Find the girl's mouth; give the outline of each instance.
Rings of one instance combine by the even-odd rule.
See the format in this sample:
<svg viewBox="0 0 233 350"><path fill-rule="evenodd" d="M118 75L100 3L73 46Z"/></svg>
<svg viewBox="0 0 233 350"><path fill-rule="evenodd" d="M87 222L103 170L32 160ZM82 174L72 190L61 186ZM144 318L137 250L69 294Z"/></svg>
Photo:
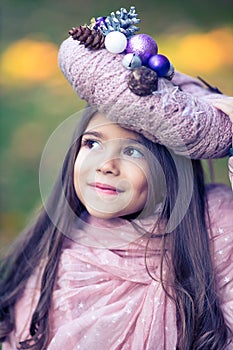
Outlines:
<svg viewBox="0 0 233 350"><path fill-rule="evenodd" d="M110 185L97 182L95 183L91 183L90 186L94 188L97 192L113 195L116 195L123 191L119 189L118 189L115 187Z"/></svg>

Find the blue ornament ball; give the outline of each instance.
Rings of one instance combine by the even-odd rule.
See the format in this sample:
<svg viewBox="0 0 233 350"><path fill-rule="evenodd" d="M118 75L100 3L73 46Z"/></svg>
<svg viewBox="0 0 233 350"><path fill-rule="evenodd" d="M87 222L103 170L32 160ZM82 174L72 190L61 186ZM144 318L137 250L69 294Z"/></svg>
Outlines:
<svg viewBox="0 0 233 350"><path fill-rule="evenodd" d="M157 44L154 39L150 36L146 34L136 34L138 35L134 35L128 39L128 41L126 49L126 53L134 53L138 56L139 56L142 62L142 65L145 65L150 57L157 54L158 50L158 48Z"/></svg>
<svg viewBox="0 0 233 350"><path fill-rule="evenodd" d="M167 57L161 54L156 54L158 55L153 55L153 56L149 58L148 65L148 67L155 71L159 77L165 77L168 72L170 68L170 62Z"/></svg>

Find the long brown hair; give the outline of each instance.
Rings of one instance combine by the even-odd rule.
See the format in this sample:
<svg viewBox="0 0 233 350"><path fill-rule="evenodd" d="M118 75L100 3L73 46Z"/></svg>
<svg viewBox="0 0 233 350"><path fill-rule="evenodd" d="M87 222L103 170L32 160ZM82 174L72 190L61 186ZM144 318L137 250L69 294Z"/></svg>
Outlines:
<svg viewBox="0 0 233 350"><path fill-rule="evenodd" d="M174 301L176 308L178 338L177 343L177 350L203 350L207 349L220 350L225 349L231 332L226 325L219 303L212 261L213 256L210 244L211 231L208 234L207 227L211 230L209 221L207 195L203 169L200 160L192 160L190 170L190 160L186 158L175 155L170 151L162 146L144 140L145 145L156 157L163 169L166 183L166 193L161 214L157 226L163 228L163 222L168 222L176 205L178 190L181 185L183 198L190 197L190 203L182 220L172 231L159 233L152 238L161 240L162 251L160 271L160 280L167 295ZM163 264L167 264L169 272L167 276L163 276ZM152 271L147 268L148 272L152 278L156 279ZM182 211L182 205L177 209Z"/></svg>
<svg viewBox="0 0 233 350"><path fill-rule="evenodd" d="M172 298L176 306L178 338L177 349L182 350L199 350L210 349L223 350L227 344L228 331L219 303L217 296L206 222L208 210L206 200L203 171L199 161L192 161L193 181L193 188L189 189L189 182L185 181L186 177L185 165L187 160L178 156L174 162L174 155L164 147L153 143L143 138L145 146L154 154L164 172L167 189L163 209L160 216L160 221L169 220L175 205L179 186L178 176L176 167L179 162L184 174L183 191L192 191L191 201L184 217L174 230L168 234L161 235L164 248L162 255L161 267L165 261L170 266L171 280L168 286L161 272L161 282L168 296ZM27 281L41 261L46 261L42 276L40 297L32 317L30 328L30 337L20 343L20 349L46 349L50 339L49 328L49 312L51 304L53 287L55 282L64 238L63 232L69 232L74 218L80 215L85 209L77 197L73 186L73 175L74 163L80 148L80 136L87 126L95 111L87 109L74 135L71 146L66 156L63 167L46 205L33 225L22 234L6 257L2 259L0 269L0 340L4 341L9 334L15 328L14 307L24 290ZM167 259L166 249L168 245L171 259ZM59 190L62 183L63 193ZM52 217L47 213L54 213Z"/></svg>

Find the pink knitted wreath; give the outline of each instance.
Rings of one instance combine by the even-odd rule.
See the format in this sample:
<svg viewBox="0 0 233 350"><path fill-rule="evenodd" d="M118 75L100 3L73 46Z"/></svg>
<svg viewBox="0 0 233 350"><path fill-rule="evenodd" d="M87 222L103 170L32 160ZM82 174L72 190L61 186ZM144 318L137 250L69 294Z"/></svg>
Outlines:
<svg viewBox="0 0 233 350"><path fill-rule="evenodd" d="M158 78L158 89L148 96L138 96L128 88L129 72L122 64L123 54L112 54L105 49L95 50L89 50L72 38L68 38L62 43L59 53L59 63L61 70L80 98L85 100L90 105L105 113L108 118L124 127L141 133L149 139L164 145L178 154L195 159L218 158L226 156L231 144L231 123L229 117L221 110L214 107L214 95L219 98L219 94L212 93L202 85L199 81L176 71L172 81L162 78Z"/></svg>

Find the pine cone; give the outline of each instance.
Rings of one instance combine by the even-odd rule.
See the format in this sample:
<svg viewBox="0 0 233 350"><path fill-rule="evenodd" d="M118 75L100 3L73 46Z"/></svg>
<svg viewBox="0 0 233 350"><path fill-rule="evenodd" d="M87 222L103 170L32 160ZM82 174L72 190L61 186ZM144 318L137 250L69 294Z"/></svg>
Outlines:
<svg viewBox="0 0 233 350"><path fill-rule="evenodd" d="M100 25L100 29L105 36L112 31L118 31L122 33L128 38L135 34L135 33L140 29L134 25L137 24L141 21L137 18L138 16L138 14L137 14L134 6L132 6L131 5L129 13L125 8L122 8L115 13L113 12L108 16L105 19Z"/></svg>
<svg viewBox="0 0 233 350"><path fill-rule="evenodd" d="M78 27L73 27L69 32L69 34L74 38L72 39L77 40L87 48L94 50L97 50L105 47L104 43L105 39L105 38L101 31L100 30L90 29L89 27L85 26L80 26Z"/></svg>

